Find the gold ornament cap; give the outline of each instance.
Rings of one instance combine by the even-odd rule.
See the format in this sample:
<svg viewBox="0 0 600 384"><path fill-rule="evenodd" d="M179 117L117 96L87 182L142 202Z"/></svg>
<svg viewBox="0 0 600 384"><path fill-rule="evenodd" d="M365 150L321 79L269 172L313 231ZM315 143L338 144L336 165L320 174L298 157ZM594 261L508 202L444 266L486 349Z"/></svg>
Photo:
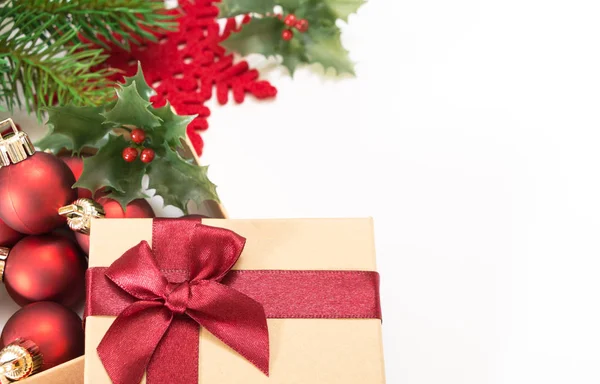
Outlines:
<svg viewBox="0 0 600 384"><path fill-rule="evenodd" d="M5 136L0 135L0 168L21 162L36 153L35 148L28 135L24 132L19 131L11 118L0 121L0 132L4 131L8 127L12 128L12 133Z"/></svg>
<svg viewBox="0 0 600 384"><path fill-rule="evenodd" d="M36 344L29 340L19 338L8 345L0 351L0 373L3 383L17 381L24 379L40 371L43 364L43 357L40 352L39 348Z"/></svg>
<svg viewBox="0 0 600 384"><path fill-rule="evenodd" d="M10 252L10 248L4 247L0 247L0 281L4 281L4 273L6 265L7 260Z"/></svg>
<svg viewBox="0 0 600 384"><path fill-rule="evenodd" d="M105 212L102 206L93 200L85 198L81 198L76 200L71 204L60 208L58 212L61 216L65 216L67 219L67 223L71 230L85 234L90 234L91 226L91 222L93 218L101 218L105 216Z"/></svg>

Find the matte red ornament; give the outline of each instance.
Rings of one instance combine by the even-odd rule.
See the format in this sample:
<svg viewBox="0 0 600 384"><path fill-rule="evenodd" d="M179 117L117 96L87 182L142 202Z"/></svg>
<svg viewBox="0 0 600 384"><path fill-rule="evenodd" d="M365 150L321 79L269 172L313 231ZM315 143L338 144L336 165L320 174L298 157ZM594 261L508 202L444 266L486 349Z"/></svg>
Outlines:
<svg viewBox="0 0 600 384"><path fill-rule="evenodd" d="M282 39L286 41L288 41L292 39L293 37L293 31L287 29L282 31Z"/></svg>
<svg viewBox="0 0 600 384"><path fill-rule="evenodd" d="M308 21L305 19L301 19L296 22L295 27L298 31L302 33L307 32L309 25Z"/></svg>
<svg viewBox="0 0 600 384"><path fill-rule="evenodd" d="M0 247L11 247L22 238L26 235L17 232L1 220L0 221Z"/></svg>
<svg viewBox="0 0 600 384"><path fill-rule="evenodd" d="M66 219L58 215L58 209L76 199L78 193L70 187L76 182L73 174L65 163L55 156L44 152L38 152L20 162L0 168L0 219L17 231L26 234L39 234L46 233L66 223Z"/></svg>
<svg viewBox="0 0 600 384"><path fill-rule="evenodd" d="M123 150L122 155L123 159L127 162L132 162L136 159L138 154L137 149L136 149L132 147L128 147Z"/></svg>
<svg viewBox="0 0 600 384"><path fill-rule="evenodd" d="M153 149L147 148L145 149L143 149L140 156L140 160L145 163L149 163L152 162L155 156L155 153Z"/></svg>
<svg viewBox="0 0 600 384"><path fill-rule="evenodd" d="M5 264L3 278L7 291L16 303L22 306L39 301L52 301L60 303L66 306L75 307L81 303L84 297L85 275L86 265L84 257L74 242L63 236L49 235L42 235L38 236L28 236L17 243L10 251Z"/></svg>
<svg viewBox="0 0 600 384"><path fill-rule="evenodd" d="M134 129L131 133L131 138L133 142L137 144L141 144L145 141L146 137L145 131L141 129Z"/></svg>
<svg viewBox="0 0 600 384"><path fill-rule="evenodd" d="M84 166L83 162L83 158L79 157L61 156L60 158L69 168L73 174L76 181L78 181L83 171ZM92 198L92 192L87 189L83 188L77 188L77 198Z"/></svg>
<svg viewBox="0 0 600 384"><path fill-rule="evenodd" d="M288 14L284 19L284 24L289 27L293 27L296 23L297 19L295 15L293 14Z"/></svg>
<svg viewBox="0 0 600 384"><path fill-rule="evenodd" d="M51 302L39 302L30 304L16 312L6 323L0 337L2 348L19 338L30 340L38 346L43 357L43 364L41 370L45 370L83 355L84 351L84 334L81 320L76 313L61 305Z"/></svg>
<svg viewBox="0 0 600 384"><path fill-rule="evenodd" d="M103 206L105 213L105 218L152 218L157 217L149 203L143 199L137 199L128 204L125 212L119 203L112 199L102 197L96 200L96 201ZM76 232L75 236L79 245L85 254L89 254L89 243L90 239L89 235Z"/></svg>

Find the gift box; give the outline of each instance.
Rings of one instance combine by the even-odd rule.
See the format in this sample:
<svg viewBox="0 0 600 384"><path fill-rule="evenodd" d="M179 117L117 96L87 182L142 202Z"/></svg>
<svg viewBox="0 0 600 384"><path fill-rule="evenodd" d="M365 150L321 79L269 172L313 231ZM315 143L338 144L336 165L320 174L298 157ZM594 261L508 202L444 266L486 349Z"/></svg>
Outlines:
<svg viewBox="0 0 600 384"><path fill-rule="evenodd" d="M379 296L379 276L376 270L372 219L229 220L225 219L203 219L201 225L198 221L166 219L101 219L93 222L89 263L85 328L86 335L85 384L97 384L146 382L150 383L255 384L380 384L385 382Z"/></svg>
<svg viewBox="0 0 600 384"><path fill-rule="evenodd" d="M23 384L79 384L83 383L84 377L84 357L77 358L38 374L32 376L19 382Z"/></svg>

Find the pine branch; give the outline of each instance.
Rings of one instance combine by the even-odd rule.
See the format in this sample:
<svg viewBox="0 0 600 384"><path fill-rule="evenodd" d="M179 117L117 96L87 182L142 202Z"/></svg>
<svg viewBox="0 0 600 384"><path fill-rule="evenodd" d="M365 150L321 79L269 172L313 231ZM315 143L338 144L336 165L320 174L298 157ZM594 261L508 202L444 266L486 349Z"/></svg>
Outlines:
<svg viewBox="0 0 600 384"><path fill-rule="evenodd" d="M101 49L91 49L83 43L70 44L76 38L77 30L56 30L51 34L45 34L53 22L52 18L38 25L39 28L29 35L15 35L14 31L6 27L6 19L0 21L0 31L6 31L0 34L0 60L4 65L0 72L0 101L11 110L17 107L25 107L28 112L35 111L39 114L41 108L56 102L63 104L69 103L95 105L107 100L110 96L110 82L106 77L113 73L110 69L92 72L91 68L103 62L106 58ZM52 43L46 44L31 44L38 41L43 34ZM13 14L9 24L22 22L21 16ZM22 89L22 97L17 91Z"/></svg>
<svg viewBox="0 0 600 384"><path fill-rule="evenodd" d="M54 21L47 26L46 33L51 34L58 30L77 30L80 34L71 35L69 42L75 44L79 41L79 37L98 45L108 48L104 41L110 41L126 49L130 43L139 44L138 38L150 40L156 40L155 35L150 31L172 30L177 27L177 23L173 21L174 15L163 13L164 7L163 1L155 0L8 0L0 10L0 19L6 19L6 15L16 10L21 16L21 24L14 24L23 34L28 35L37 30L38 26L28 20L44 23L49 20ZM46 35L40 35L41 39L48 44L53 43Z"/></svg>

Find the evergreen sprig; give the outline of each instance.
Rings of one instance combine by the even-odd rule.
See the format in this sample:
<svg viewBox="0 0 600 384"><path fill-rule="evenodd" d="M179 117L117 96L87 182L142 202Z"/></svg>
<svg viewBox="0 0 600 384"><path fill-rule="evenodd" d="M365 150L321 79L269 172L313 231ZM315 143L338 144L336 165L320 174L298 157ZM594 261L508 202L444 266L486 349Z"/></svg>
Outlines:
<svg viewBox="0 0 600 384"><path fill-rule="evenodd" d="M140 44L139 39L156 40L155 35L149 31L172 30L177 27L177 23L173 21L174 16L163 12L165 2L156 0L9 0L0 10L0 18L5 18L6 14L16 10L23 21L32 20L43 23L52 19L52 23L46 25L46 32L51 34L56 30L75 30L80 34L72 37L69 42L77 43L80 37L95 44L108 48L104 41L109 41L123 48L128 49L129 43ZM40 28L33 23L26 26L18 26L26 36ZM50 45L53 41L41 35L41 39Z"/></svg>
<svg viewBox="0 0 600 384"><path fill-rule="evenodd" d="M0 101L11 110L16 107L24 107L30 112L55 101L62 104L71 101L78 104L96 104L105 100L110 96L110 82L105 78L112 72L108 70L91 71L91 68L103 62L106 57L100 49L90 49L83 43L68 44L76 36L77 30L56 29L52 34L46 34L45 30L54 22L55 18L51 18L43 22L37 18L24 20L22 15L17 12L0 21L0 45ZM38 24L38 28L31 35L24 35L11 27L15 25L22 25L28 28L33 24ZM34 44L43 35L52 43L46 44Z"/></svg>

